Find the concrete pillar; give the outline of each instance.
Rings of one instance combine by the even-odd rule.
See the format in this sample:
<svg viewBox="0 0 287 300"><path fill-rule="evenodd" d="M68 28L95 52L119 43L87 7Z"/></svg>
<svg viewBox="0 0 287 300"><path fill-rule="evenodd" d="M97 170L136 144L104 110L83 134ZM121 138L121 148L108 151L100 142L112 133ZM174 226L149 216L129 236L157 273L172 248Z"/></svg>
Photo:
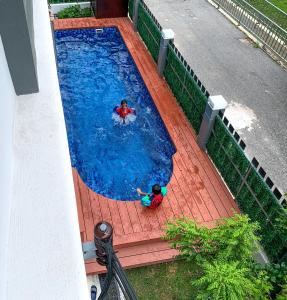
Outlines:
<svg viewBox="0 0 287 300"><path fill-rule="evenodd" d="M137 26L138 16L138 12L139 4L140 0L134 0L133 13L133 26L135 33L137 30Z"/></svg>
<svg viewBox="0 0 287 300"><path fill-rule="evenodd" d="M16 94L20 95L39 92L36 66L36 58L34 44L33 13L33 0L3 1L0 0L0 33L8 65Z"/></svg>
<svg viewBox="0 0 287 300"><path fill-rule="evenodd" d="M157 67L158 73L162 76L163 74L166 62L167 52L168 46L170 42L174 40L174 33L172 29L163 29L161 32L161 37L159 53Z"/></svg>
<svg viewBox="0 0 287 300"><path fill-rule="evenodd" d="M206 145L210 136L211 132L213 128L216 115L221 111L224 112L225 109L227 105L227 101L220 95L216 96L210 96L208 99L200 128L200 130L197 138L197 142L201 149L206 150Z"/></svg>

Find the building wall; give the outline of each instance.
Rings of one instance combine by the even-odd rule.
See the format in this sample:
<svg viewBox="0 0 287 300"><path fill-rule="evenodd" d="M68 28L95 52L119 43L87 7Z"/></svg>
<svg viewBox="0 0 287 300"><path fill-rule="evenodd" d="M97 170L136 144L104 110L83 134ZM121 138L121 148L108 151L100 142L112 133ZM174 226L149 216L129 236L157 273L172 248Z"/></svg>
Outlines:
<svg viewBox="0 0 287 300"><path fill-rule="evenodd" d="M14 112L16 94L15 94L8 67L1 38L0 36L0 264L1 268L0 275L0 299L5 299L4 295L6 288L6 278L7 272L5 272L8 252L8 243L9 223L11 199L12 170L13 168L13 145L12 141Z"/></svg>
<svg viewBox="0 0 287 300"><path fill-rule="evenodd" d="M1 163L0 172L0 264L1 268L0 277L0 299L15 300L34 300L89 299L82 252L76 205L65 125L56 70L51 30L46 1L34 0L34 38L39 88L39 93L20 96L16 96L8 69L2 44L0 44L0 156Z"/></svg>

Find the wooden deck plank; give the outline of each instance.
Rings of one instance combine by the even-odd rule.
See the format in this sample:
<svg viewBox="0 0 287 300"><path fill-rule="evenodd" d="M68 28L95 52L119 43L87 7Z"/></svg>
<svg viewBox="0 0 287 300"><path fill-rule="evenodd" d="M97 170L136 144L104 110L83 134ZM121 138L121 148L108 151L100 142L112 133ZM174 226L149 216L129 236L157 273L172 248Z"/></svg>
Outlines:
<svg viewBox="0 0 287 300"><path fill-rule="evenodd" d="M99 200L98 194L94 193L93 191L89 189L89 195L91 203L91 207L93 216L94 224L95 225L99 222L103 220L103 218L101 212Z"/></svg>
<svg viewBox="0 0 287 300"><path fill-rule="evenodd" d="M151 226L146 214L147 213L144 207L143 208L139 202L140 201L136 201L135 203L135 207L137 212L143 232L150 231L152 231Z"/></svg>
<svg viewBox="0 0 287 300"><path fill-rule="evenodd" d="M78 175L77 177L79 188L79 192L81 200L83 213L84 218L85 222L85 226L86 238L89 241L94 239L93 228L94 230L94 222L93 217L90 200L87 186L86 186Z"/></svg>
<svg viewBox="0 0 287 300"><path fill-rule="evenodd" d="M178 253L178 251L174 249L170 249L166 250L158 251L151 253L143 253L139 255L131 256L120 258L120 262L124 269L126 269L138 267L172 261L176 256ZM86 273L89 274L95 274L106 273L106 268L102 266L101 266L95 262L91 262L91 263L86 264Z"/></svg>
<svg viewBox="0 0 287 300"><path fill-rule="evenodd" d="M209 208L211 204L216 208L220 217L227 217L231 215L231 212L229 202L224 201L227 205L223 205L221 198L222 196L226 199L226 195L222 195L220 196L216 191L209 178L207 174L209 172L201 164L198 160L197 156L193 152L187 141L191 139L186 139L184 134L181 133L182 128L179 128L178 134L181 138L184 144L182 150L185 161L192 160L194 164L196 172L195 176L200 178L203 185L204 183L205 189L201 188L200 193L202 194L202 198L207 200L206 201ZM218 218L217 216L213 218Z"/></svg>
<svg viewBox="0 0 287 300"><path fill-rule="evenodd" d="M130 218L131 223L133 230L134 233L142 232L142 229L140 221L138 215L135 205L135 202L133 201L131 202L126 203L127 210Z"/></svg>
<svg viewBox="0 0 287 300"><path fill-rule="evenodd" d="M182 146L179 151L180 155L178 158L178 162L182 171L187 173L184 176L187 182L191 178L190 174L192 173L193 181L189 181L192 185L192 186L187 183L190 188L192 187L193 194L197 204L202 214L203 215L207 215L206 211L209 211L210 216L214 219L218 219L220 216L219 212L212 197L217 197L217 193L211 193L214 191L212 190L207 191L205 187L204 180L203 182L198 173L190 171L196 169L193 166L192 160L187 156L185 156L186 152L184 147ZM182 138L180 137L179 126L176 126L177 134L177 138L182 144ZM186 165L189 165L191 168L191 170L186 169ZM226 210L223 208L223 214L226 214Z"/></svg>
<svg viewBox="0 0 287 300"><path fill-rule="evenodd" d="M115 234L119 235L123 235L124 233L123 224L124 224L126 220L122 219L119 213L119 206L117 202L119 202L116 200L108 200L104 201L106 202L109 209L110 214L114 228Z"/></svg>
<svg viewBox="0 0 287 300"><path fill-rule="evenodd" d="M198 169L201 174L205 173L205 180L211 189L215 191L218 195L218 199L223 202L222 203L225 207L228 212L232 208L239 212L238 208L230 193L212 164L206 153L203 153L199 148L195 140L191 138L192 134L188 124L184 123L183 125L185 129L184 134L189 143L186 145L186 149L191 155L197 159L200 165ZM233 213L229 214L233 216Z"/></svg>
<svg viewBox="0 0 287 300"><path fill-rule="evenodd" d="M82 207L82 203L80 200L80 195L78 181L78 175L76 170L74 169L72 169L73 178L75 193L77 206L78 218L80 230L81 236L82 239L86 240L87 237L86 236L85 224Z"/></svg>
<svg viewBox="0 0 287 300"><path fill-rule="evenodd" d="M119 214L122 221L123 230L124 234L128 234L133 233L133 229L132 225L128 211L127 207L126 202L116 201L117 202L118 210L118 214Z"/></svg>
<svg viewBox="0 0 287 300"><path fill-rule="evenodd" d="M108 203L109 200L101 195L98 194L99 201L101 212L102 218L103 220L108 222L113 225L114 225L113 222L110 211ZM115 228L114 226L115 232L117 232L116 230L117 224L115 224Z"/></svg>

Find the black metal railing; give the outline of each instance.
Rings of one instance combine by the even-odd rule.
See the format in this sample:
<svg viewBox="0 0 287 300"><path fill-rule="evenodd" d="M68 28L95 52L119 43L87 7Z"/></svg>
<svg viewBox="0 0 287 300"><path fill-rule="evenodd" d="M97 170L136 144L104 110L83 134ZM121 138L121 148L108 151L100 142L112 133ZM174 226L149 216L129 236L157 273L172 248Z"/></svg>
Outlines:
<svg viewBox="0 0 287 300"><path fill-rule="evenodd" d="M105 280L101 289L101 293L98 298L98 300L103 300L106 296L113 280L115 279L124 296L126 300L138 300L134 289L130 283L125 273L113 248L113 230L112 226L107 222L103 221L94 226L94 241L92 247L90 243L83 244L83 248L84 258L88 259L95 258L98 263L103 266L107 267L107 274ZM93 285L91 288L91 299L93 300L97 299L97 288Z"/></svg>

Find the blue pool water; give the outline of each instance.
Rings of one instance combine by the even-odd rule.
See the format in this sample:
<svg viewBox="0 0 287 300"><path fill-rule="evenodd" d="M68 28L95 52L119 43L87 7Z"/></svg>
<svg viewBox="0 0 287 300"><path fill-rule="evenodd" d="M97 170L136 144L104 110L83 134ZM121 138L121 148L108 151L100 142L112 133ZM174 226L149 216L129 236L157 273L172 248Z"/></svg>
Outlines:
<svg viewBox="0 0 287 300"><path fill-rule="evenodd" d="M72 166L76 168L83 181L94 191L104 196L119 200L133 200L139 198L136 192L137 186L147 191L153 183L164 185L168 183L172 173L172 159L175 149L150 95L127 49L117 28L104 28L102 33L97 33L95 29L61 30L55 32L59 81L65 117ZM117 122L112 118L113 109L123 98L127 98L129 106L136 109L137 116L134 122L124 125Z"/></svg>

